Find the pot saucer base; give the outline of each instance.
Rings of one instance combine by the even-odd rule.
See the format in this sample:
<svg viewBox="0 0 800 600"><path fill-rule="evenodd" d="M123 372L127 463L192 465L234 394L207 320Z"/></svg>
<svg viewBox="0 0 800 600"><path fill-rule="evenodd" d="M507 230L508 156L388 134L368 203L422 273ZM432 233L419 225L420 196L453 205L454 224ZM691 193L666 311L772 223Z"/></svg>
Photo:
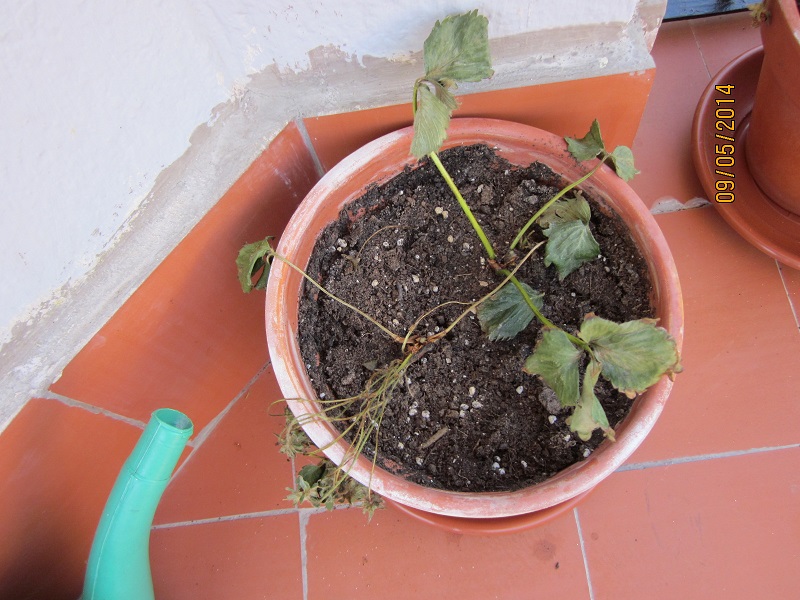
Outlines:
<svg viewBox="0 0 800 600"><path fill-rule="evenodd" d="M707 196L723 219L748 242L776 260L792 268L800 269L800 217L782 208L770 200L759 188L748 168L745 150L745 144L754 97L763 59L763 47L757 47L739 56L723 68L710 82L698 103L692 128L692 150L695 169ZM734 181L732 196L721 193L720 198L733 201L716 202L718 191L716 186L719 181ZM732 143L735 147L734 155L729 156L717 153L717 146ZM717 109L732 108L734 119L718 118ZM717 86L732 90L730 94L719 92ZM729 131L726 124L734 120L735 130ZM734 99L733 103L716 101ZM726 116L732 113L726 110Z"/></svg>

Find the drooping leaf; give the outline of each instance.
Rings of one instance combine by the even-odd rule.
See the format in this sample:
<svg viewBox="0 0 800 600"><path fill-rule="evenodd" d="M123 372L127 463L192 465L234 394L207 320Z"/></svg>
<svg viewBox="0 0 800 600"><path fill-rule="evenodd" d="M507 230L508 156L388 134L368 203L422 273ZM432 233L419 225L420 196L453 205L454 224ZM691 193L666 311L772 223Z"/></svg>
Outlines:
<svg viewBox="0 0 800 600"><path fill-rule="evenodd" d="M642 392L659 380L662 375L679 372L681 368L675 342L666 330L656 326L654 319L641 319L620 324L604 319L592 316L584 320L579 333L580 337L589 344L596 358L600 363L603 376L616 388L630 397Z"/></svg>
<svg viewBox="0 0 800 600"><path fill-rule="evenodd" d="M482 329L488 336L491 341L511 339L528 326L535 315L516 286L509 282L491 297L480 305L477 310L477 315ZM520 284L537 309L541 310L543 295L524 283Z"/></svg>
<svg viewBox="0 0 800 600"><path fill-rule="evenodd" d="M584 263L597 258L600 252L599 245L592 234L588 224L591 217L591 212L587 201L579 196L572 198L558 201L545 212L539 220L548 227L542 231L548 239L545 249L545 266L555 265L560 281Z"/></svg>
<svg viewBox="0 0 800 600"><path fill-rule="evenodd" d="M438 150L444 140L452 111L459 105L449 89L463 81L470 82L479 81L492 75L488 41L488 20L474 11L449 17L437 22L425 42L423 50L426 73L416 84L414 102L415 107L414 130L411 152L415 157L420 158Z"/></svg>
<svg viewBox="0 0 800 600"><path fill-rule="evenodd" d="M605 411L594 393L594 389L601 371L600 365L596 361L591 360L585 371L580 399L571 416L567 418L566 422L570 429L584 441L588 441L595 429L601 429L608 438L614 441L616 432L610 427Z"/></svg>
<svg viewBox="0 0 800 600"><path fill-rule="evenodd" d="M310 464L302 467L299 472L299 478L306 482L310 486L314 486L322 478L326 471L326 466L324 462L319 464Z"/></svg>
<svg viewBox="0 0 800 600"><path fill-rule="evenodd" d="M438 151L445 139L450 120L452 109L456 104L455 98L448 92L441 87L437 87L437 94L433 93L425 83L420 83L417 93L417 107L414 117L414 134L411 147L411 153L418 159L428 155L432 152Z"/></svg>
<svg viewBox="0 0 800 600"><path fill-rule="evenodd" d="M474 10L463 14L450 16L435 24L423 47L426 80L440 81L444 87L449 87L458 82L475 82L491 76L493 73L489 51L488 36L488 19Z"/></svg>
<svg viewBox="0 0 800 600"><path fill-rule="evenodd" d="M592 124L589 131L583 138L579 139L564 137L567 143L568 149L575 159L580 162L593 158L605 150L604 143L601 136L599 122L595 119Z"/></svg>
<svg viewBox="0 0 800 600"><path fill-rule="evenodd" d="M248 293L254 289L265 289L269 273L272 258L270 241L275 236L269 236L261 241L245 245L240 251L236 260L239 281L241 285L243 292ZM253 284L253 277L262 271L255 284Z"/></svg>
<svg viewBox="0 0 800 600"><path fill-rule="evenodd" d="M617 175L625 181L629 181L640 171L635 168L634 163L634 158L630 147L620 145L616 147L610 156Z"/></svg>
<svg viewBox="0 0 800 600"><path fill-rule="evenodd" d="M556 394L563 406L575 406L579 399L579 369L582 350L573 345L565 333L559 329L546 329L543 334L534 351L525 362L524 371L533 375L539 375L542 379Z"/></svg>

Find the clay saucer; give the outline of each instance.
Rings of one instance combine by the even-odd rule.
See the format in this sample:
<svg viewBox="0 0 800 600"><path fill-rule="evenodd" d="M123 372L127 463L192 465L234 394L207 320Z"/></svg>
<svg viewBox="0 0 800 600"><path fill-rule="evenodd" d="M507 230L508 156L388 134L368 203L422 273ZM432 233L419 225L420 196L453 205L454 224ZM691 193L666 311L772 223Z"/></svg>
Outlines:
<svg viewBox="0 0 800 600"><path fill-rule="evenodd" d="M449 516L436 514L409 507L390 500L384 499L388 504L409 516L440 529L459 534L476 535L491 535L517 533L539 526L554 519L578 505L594 489L594 487L564 502L545 509L525 514L507 517L489 518L469 518Z"/></svg>
<svg viewBox="0 0 800 600"><path fill-rule="evenodd" d="M800 216L787 211L771 201L759 188L748 169L745 150L745 142L757 84L763 60L763 48L759 46L743 54L728 64L712 79L698 103L692 127L692 151L695 168L705 192L720 214L745 240L780 262L795 269L800 269ZM732 179L735 183L733 202L716 202L716 181ZM717 166L716 144L734 144L734 165ZM717 130L717 121L730 122L730 119L718 119L716 110L723 107L734 109L735 131L727 131L723 125ZM733 86L730 95L717 91L716 86ZM717 99L734 99L734 103L717 103ZM716 136L733 137L734 143ZM730 175L719 175L717 169Z"/></svg>

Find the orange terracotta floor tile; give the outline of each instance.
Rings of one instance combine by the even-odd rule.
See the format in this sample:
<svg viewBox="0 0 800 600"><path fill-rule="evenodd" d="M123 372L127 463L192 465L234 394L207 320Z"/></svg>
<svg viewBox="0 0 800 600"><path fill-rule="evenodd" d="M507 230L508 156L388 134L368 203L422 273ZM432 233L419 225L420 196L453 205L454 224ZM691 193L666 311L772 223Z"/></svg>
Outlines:
<svg viewBox="0 0 800 600"><path fill-rule="evenodd" d="M297 514L291 514L266 518L251 518L194 525L155 529L151 536L151 560L155 597L161 600L204 600L237 599L241 600L272 599L303 599L299 527Z"/></svg>
<svg viewBox="0 0 800 600"><path fill-rule="evenodd" d="M684 294L686 332L682 358L685 371L677 376L675 387L655 428L629 462L660 460L668 458L782 445L800 442L800 434L795 424L800 418L797 390L800 385L800 338L776 262L742 240L719 216L712 206L657 216L658 221L669 243L676 262Z"/></svg>
<svg viewBox="0 0 800 600"><path fill-rule="evenodd" d="M728 600L787 599L797 597L797 566L800 554L800 448L617 473L604 483L577 509L586 550L594 600L642 599L657 600L724 598Z"/></svg>
<svg viewBox="0 0 800 600"><path fill-rule="evenodd" d="M558 597L571 599L588 598L588 587L575 521L571 512L539 528L523 533L484 537L459 535L439 530L418 522L391 508L376 512L370 524L358 508L311 515L306 526L308 571L308 598L379 598L387 600L405 600L411 598L466 598L497 599Z"/></svg>
<svg viewBox="0 0 800 600"><path fill-rule="evenodd" d="M242 390L268 360L263 323L263 294L243 294L237 279L235 260L241 245L281 232L297 204L316 181L316 171L297 128L291 124L178 246L68 366L51 390L62 395L146 422L153 409L166 406L185 412L194 422L197 433Z"/></svg>
<svg viewBox="0 0 800 600"><path fill-rule="evenodd" d="M133 426L52 400L34 399L28 403L0 437L0 573L0 599L41 598L72 600L80 594L92 540L106 501L121 468L143 431Z"/></svg>
<svg viewBox="0 0 800 600"><path fill-rule="evenodd" d="M292 486L293 478L290 462L278 450L276 437L284 427L283 404L271 404L282 397L272 370L268 368L228 412L207 439L202 442L178 471L165 492L155 518L155 524L171 523L292 508L292 504L285 500L288 493L285 488Z"/></svg>

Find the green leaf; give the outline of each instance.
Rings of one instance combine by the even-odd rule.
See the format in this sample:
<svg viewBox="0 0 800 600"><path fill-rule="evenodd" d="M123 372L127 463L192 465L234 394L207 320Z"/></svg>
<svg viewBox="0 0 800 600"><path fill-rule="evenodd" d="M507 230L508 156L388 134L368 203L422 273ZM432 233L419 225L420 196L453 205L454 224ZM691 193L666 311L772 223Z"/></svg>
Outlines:
<svg viewBox="0 0 800 600"><path fill-rule="evenodd" d="M477 314L482 330L486 333L491 341L511 339L528 326L535 315L516 286L509 282L478 307ZM520 284L537 309L541 310L543 295L524 283Z"/></svg>
<svg viewBox="0 0 800 600"><path fill-rule="evenodd" d="M617 146L610 156L617 175L625 181L631 180L634 176L640 172L634 166L634 158L631 149L626 146Z"/></svg>
<svg viewBox="0 0 800 600"><path fill-rule="evenodd" d="M447 17L441 22L437 21L425 42L423 50L426 74L415 83L413 103L415 108L414 119L414 136L410 152L418 159L438 150L445 139L452 111L459 106L449 89L462 81L479 81L493 74L488 44L488 20L475 10L464 14Z"/></svg>
<svg viewBox="0 0 800 600"><path fill-rule="evenodd" d="M441 22L437 21L424 44L423 51L427 79L440 82L444 87L450 87L460 81L471 82L479 81L492 75L491 61L488 40L488 19L474 10L467 13L447 17Z"/></svg>
<svg viewBox="0 0 800 600"><path fill-rule="evenodd" d="M605 146L601 136L599 122L595 119L592 124L589 131L583 138L579 139L564 137L567 143L568 149L575 159L580 162L594 158L600 153L605 151Z"/></svg>
<svg viewBox="0 0 800 600"><path fill-rule="evenodd" d="M310 486L314 486L322 478L326 471L326 467L324 463L315 465L313 464L306 465L301 468L299 472L299 476L298 480L303 480Z"/></svg>
<svg viewBox="0 0 800 600"><path fill-rule="evenodd" d="M548 227L542 231L548 239L545 250L545 266L555 265L560 281L583 264L596 258L600 252L600 247L592 234L588 224L591 217L591 212L587 201L579 196L574 198L558 201L545 212L540 220Z"/></svg>
<svg viewBox="0 0 800 600"><path fill-rule="evenodd" d="M549 207L541 216L538 221L543 228L555 223L563 223L576 220L580 220L584 223L589 223L591 216L591 209L587 201L577 192L576 196L559 200Z"/></svg>
<svg viewBox="0 0 800 600"><path fill-rule="evenodd" d="M601 371L600 365L596 361L591 360L584 375L580 399L571 416L567 418L566 422L571 431L575 432L583 441L588 441L591 437L594 430L600 428L608 438L614 441L615 437L614 431L610 426L605 411L594 393L594 389Z"/></svg>
<svg viewBox="0 0 800 600"><path fill-rule="evenodd" d="M573 406L577 404L579 397L579 368L582 350L574 346L565 333L559 329L547 329L543 333L533 353L526 361L524 371L533 375L539 375L542 379L556 394L563 406Z"/></svg>
<svg viewBox="0 0 800 600"><path fill-rule="evenodd" d="M455 99L449 92L438 86L436 96L425 83L419 83L416 100L417 106L414 118L414 135L411 147L411 153L418 159L439 150L446 137L453 105L455 104ZM453 99L450 103L448 99ZM442 100L440 96L446 99Z"/></svg>
<svg viewBox="0 0 800 600"><path fill-rule="evenodd" d="M655 325L656 321L652 319L641 319L620 324L598 317L590 316L581 324L580 337L590 345L595 357L600 363L603 376L616 388L631 398L644 391L659 380L662 375L679 372L681 368L675 342L666 330Z"/></svg>
<svg viewBox="0 0 800 600"><path fill-rule="evenodd" d="M272 256L272 249L269 241L275 236L270 236L261 241L245 245L240 251L236 260L238 272L238 276L243 292L248 293L254 289L265 289L269 273ZM261 269L262 271L255 284L253 284L252 279Z"/></svg>

